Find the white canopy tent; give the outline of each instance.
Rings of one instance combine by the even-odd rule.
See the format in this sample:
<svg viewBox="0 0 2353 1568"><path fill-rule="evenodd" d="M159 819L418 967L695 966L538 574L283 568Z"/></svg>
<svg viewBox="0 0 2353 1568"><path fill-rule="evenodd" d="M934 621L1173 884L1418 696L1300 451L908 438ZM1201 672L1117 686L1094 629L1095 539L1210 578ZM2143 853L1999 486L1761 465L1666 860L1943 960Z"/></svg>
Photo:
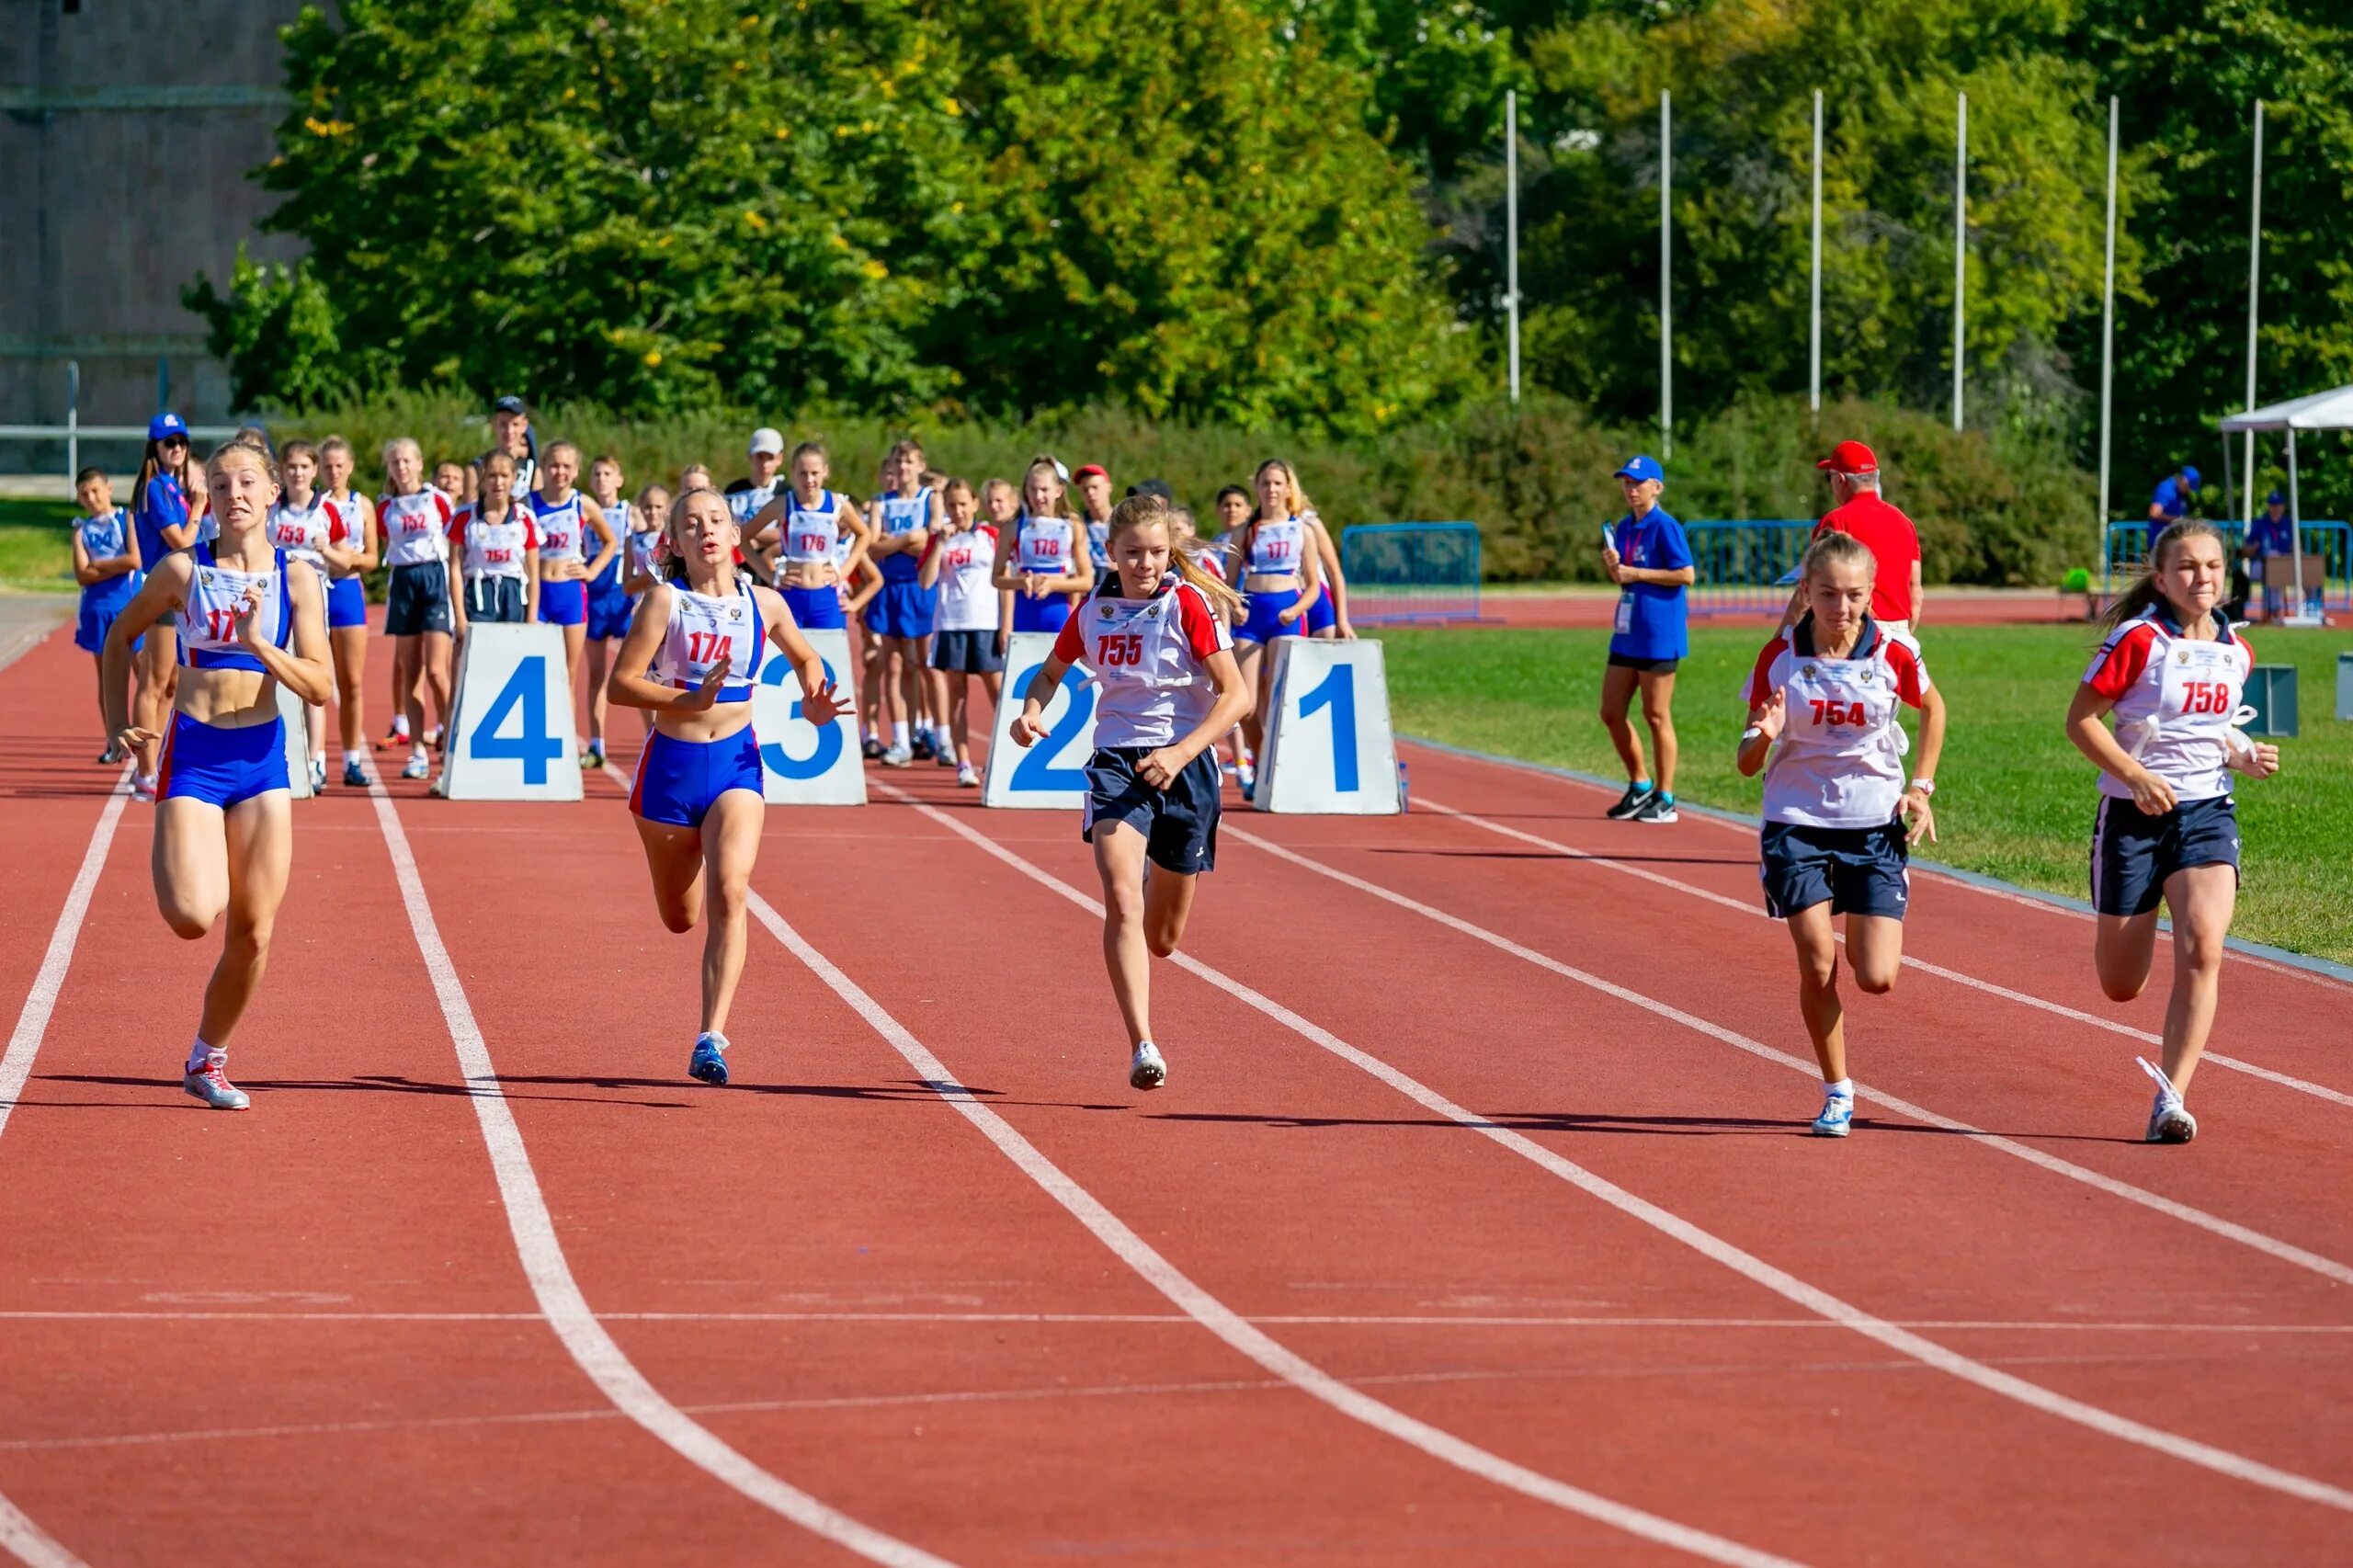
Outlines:
<svg viewBox="0 0 2353 1568"><path fill-rule="evenodd" d="M2222 434L2258 433L2284 433L2289 473L2289 514L2295 579L2295 614L2290 620L2300 619L2305 600L2297 446L2298 430L2353 430L2353 384L2224 417L2219 424ZM2252 490L2253 477L2250 473L2248 517L2253 517ZM2229 442L2223 442L2226 469L2229 461ZM2226 506L2230 481L2226 472Z"/></svg>

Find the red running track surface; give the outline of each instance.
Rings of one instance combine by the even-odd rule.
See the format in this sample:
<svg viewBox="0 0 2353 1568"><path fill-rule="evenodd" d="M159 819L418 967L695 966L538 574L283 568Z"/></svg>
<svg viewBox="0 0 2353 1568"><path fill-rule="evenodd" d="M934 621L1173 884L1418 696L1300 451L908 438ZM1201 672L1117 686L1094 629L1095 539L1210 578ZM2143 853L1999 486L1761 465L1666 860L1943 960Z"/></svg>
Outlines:
<svg viewBox="0 0 2353 1568"><path fill-rule="evenodd" d="M342 790L298 807L295 873L270 971L232 1057L256 1110L211 1116L179 1096L174 1075L215 943L179 944L153 913L144 807L123 813L0 1153L0 1542L34 1561L856 1561L773 1506L783 1485L913 1551L967 1563L1108 1555L1146 1562L1660 1561L1747 1551L1809 1562L2343 1561L2353 1555L2353 1226L2346 988L2231 960L2217 1050L2304 1085L2207 1066L2194 1096L2206 1132L2182 1150L2141 1146L2140 1043L2052 1006L2153 1029L2162 1002L2100 1003L2079 917L1920 878L1911 950L2016 999L1921 971L1853 1009L1859 1128L1843 1145L1802 1136L1815 1102L1792 1004L1785 935L1745 909L1755 875L1744 835L1695 819L1664 830L1606 823L1596 790L1427 752L1405 819L1230 818L1181 969L1155 975L1170 1086L1132 1095L1090 914L1092 867L1064 813L983 812L938 769L877 775L870 808L771 812L753 892L833 970L830 983L756 921L725 1092L686 1081L699 941L659 927L615 778L576 806L451 805L394 782L389 812ZM0 972L28 989L104 806L80 656L55 638L0 675L0 805L16 869L0 923ZM574 1284L614 1350L592 1379L541 1312L555 1275ZM509 1116L549 1224L541 1244L484 1135ZM455 982L438 996L395 868L404 845ZM496 1070L470 1086L452 1035L453 993ZM661 1409L640 1425L615 1406L620 1365Z"/></svg>

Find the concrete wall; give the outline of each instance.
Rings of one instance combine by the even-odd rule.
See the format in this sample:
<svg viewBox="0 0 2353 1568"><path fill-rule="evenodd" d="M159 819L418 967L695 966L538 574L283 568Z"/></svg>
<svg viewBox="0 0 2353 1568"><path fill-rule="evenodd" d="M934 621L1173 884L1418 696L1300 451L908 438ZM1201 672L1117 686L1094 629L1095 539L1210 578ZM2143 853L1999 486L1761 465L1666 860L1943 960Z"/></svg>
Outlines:
<svg viewBox="0 0 2353 1568"><path fill-rule="evenodd" d="M156 408L159 356L168 364L172 403L193 421L217 422L228 414L226 369L204 353L202 321L179 304L179 289L201 271L224 283L240 239L260 256L290 260L300 246L258 230L277 199L246 177L269 157L284 99L278 28L299 13L301 0L0 0L0 424L59 423L66 413L66 360L80 361L83 423L142 423ZM63 457L0 441L0 471L63 462Z"/></svg>

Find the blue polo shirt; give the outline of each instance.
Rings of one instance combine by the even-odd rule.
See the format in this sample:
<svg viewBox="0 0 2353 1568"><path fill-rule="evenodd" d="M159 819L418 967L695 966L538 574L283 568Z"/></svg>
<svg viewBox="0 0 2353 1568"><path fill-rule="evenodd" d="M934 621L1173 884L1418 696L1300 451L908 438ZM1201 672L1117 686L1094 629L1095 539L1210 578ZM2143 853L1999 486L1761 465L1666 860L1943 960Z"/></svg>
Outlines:
<svg viewBox="0 0 2353 1568"><path fill-rule="evenodd" d="M1609 648L1611 654L1638 659L1680 659L1688 655L1687 588L1632 582L1622 586ZM1672 572L1694 564L1686 536L1679 521L1658 506L1643 518L1625 516L1612 528L1613 544L1624 565Z"/></svg>
<svg viewBox="0 0 2353 1568"><path fill-rule="evenodd" d="M2251 521L2246 533L2246 541L2256 547L2257 559L2291 555L2292 544L2290 520L2284 512L2276 519L2270 517L2268 508Z"/></svg>
<svg viewBox="0 0 2353 1568"><path fill-rule="evenodd" d="M2187 515L2190 498L2196 493L2183 489L2178 481L2178 476L2167 476L2153 492L2152 504L2161 511L2164 521L2153 519L2148 523L2148 545L2153 550L2158 537L2169 523Z"/></svg>

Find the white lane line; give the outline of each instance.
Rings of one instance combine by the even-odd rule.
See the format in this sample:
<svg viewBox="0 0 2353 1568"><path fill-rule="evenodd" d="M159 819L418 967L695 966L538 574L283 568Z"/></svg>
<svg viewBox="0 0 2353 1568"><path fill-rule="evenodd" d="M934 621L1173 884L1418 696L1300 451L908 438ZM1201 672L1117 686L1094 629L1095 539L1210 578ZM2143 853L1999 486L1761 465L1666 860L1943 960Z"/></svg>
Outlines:
<svg viewBox="0 0 2353 1568"><path fill-rule="evenodd" d="M1992 1368L1858 1308L1591 1172L1518 1132L1475 1113L1223 972L1181 953L1170 960L1380 1080L1412 1100L1482 1135L1785 1299L1966 1382L2091 1430L2268 1490L2353 1513L2352 1492L2124 1417ZM1235 836L1556 970L1597 989L1772 1059L1794 1062L1794 1059L1526 949L1445 914L1294 855L1238 830L1227 829ZM935 808L917 803L915 809L1004 863L1101 918L1100 903ZM2047 1163L2094 1186L2112 1187L2154 1206L2180 1207L2056 1160ZM1974 1131L1874 1094L1881 1103L1960 1132ZM2298 1250L2246 1231L2251 1244L2287 1256ZM2049 1158L2018 1144L2014 1151L2042 1164ZM2244 1229L2201 1215L2226 1233ZM2344 1267L2306 1254L2327 1271ZM1998 1147L2009 1142L1977 1133Z"/></svg>
<svg viewBox="0 0 2353 1568"><path fill-rule="evenodd" d="M1389 1405L1326 1372L1269 1336L1191 1279L1048 1158L993 1108L978 1101L931 1051L831 960L809 945L756 891L748 901L755 918L867 1021L942 1098L1137 1275L1201 1326L1267 1371L1345 1415L1445 1463L1519 1494L1707 1560L1748 1568L1784 1568L1790 1561L1584 1490L1515 1463Z"/></svg>
<svg viewBox="0 0 2353 1568"><path fill-rule="evenodd" d="M2342 1284L2353 1284L2353 1267L2068 1161L2015 1139L1990 1132L1856 1081L1857 1092L1901 1115L1959 1134L2070 1179L2149 1209ZM1571 981L1818 1081L1819 1065L1597 976L1409 896L1345 872L1239 829L1228 829L1227 835L1286 861L1422 916Z"/></svg>
<svg viewBox="0 0 2353 1568"><path fill-rule="evenodd" d="M130 767L126 766L106 801L52 931L51 936L0 1062L0 1132L4 1130L22 1093L65 982L93 893L129 798ZM85 1568L78 1559L4 1495L0 1495L0 1547L35 1568Z"/></svg>
<svg viewBox="0 0 2353 1568"><path fill-rule="evenodd" d="M616 1407L692 1464L756 1502L820 1538L892 1568L946 1568L943 1560L858 1521L762 1469L664 1397L626 1357L590 1308L569 1268L513 1113L463 988L441 938L413 853L391 798L379 781L369 787L378 822L392 859L405 909L466 1080L518 1255L541 1312L574 1360Z"/></svg>
<svg viewBox="0 0 2353 1568"><path fill-rule="evenodd" d="M1418 801L1438 812L1494 834L1550 851L1566 858L1596 865L1744 914L1761 924L1764 919L1761 902L1745 902L1665 875L1492 821L1425 797ZM1976 991L2152 1045L2163 1044L2158 1034L1924 960L1907 953L1903 965ZM2210 1050L2202 1060L2302 1093L2353 1108L2353 1095Z"/></svg>

